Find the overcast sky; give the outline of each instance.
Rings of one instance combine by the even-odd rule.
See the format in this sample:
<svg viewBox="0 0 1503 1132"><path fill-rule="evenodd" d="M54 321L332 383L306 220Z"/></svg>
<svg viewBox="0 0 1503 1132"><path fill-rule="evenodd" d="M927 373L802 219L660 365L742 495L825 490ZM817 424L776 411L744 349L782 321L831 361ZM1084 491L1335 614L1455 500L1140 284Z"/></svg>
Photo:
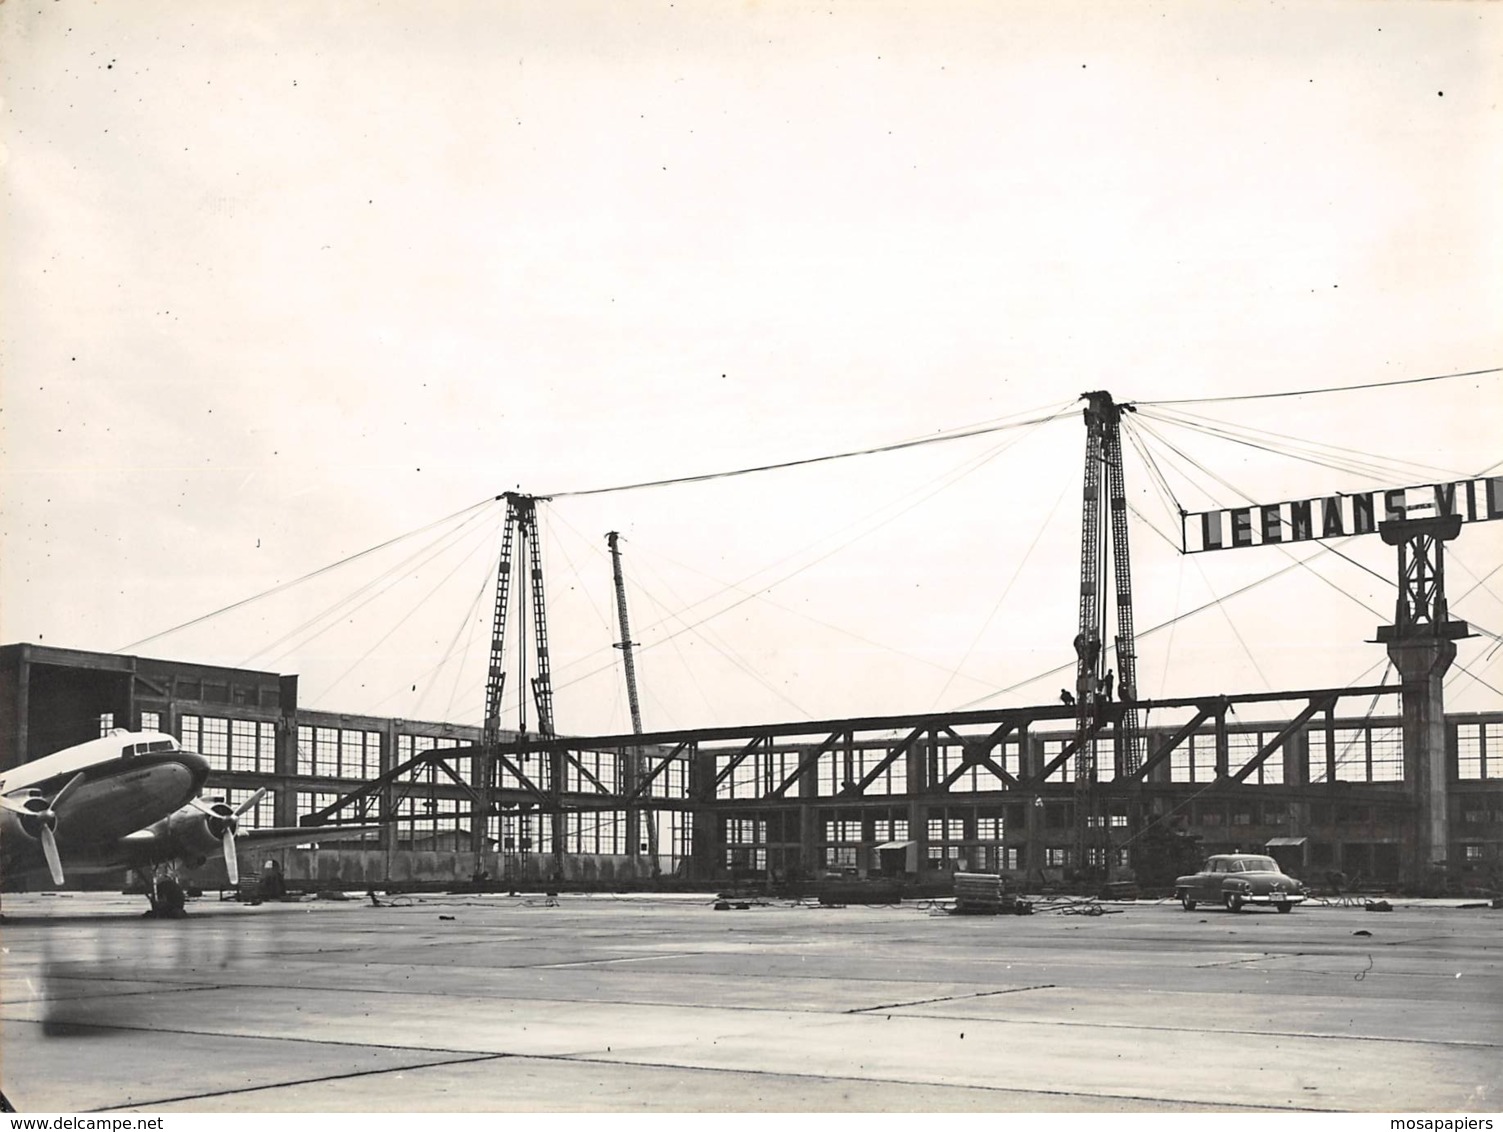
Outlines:
<svg viewBox="0 0 1503 1132"><path fill-rule="evenodd" d="M917 449L698 485L559 499L542 507L559 727L578 732L627 729L604 532L621 530L648 728L1051 701L1069 675L1031 677L1072 662L1078 582L1082 390L1143 402L1391 381L1503 366L1503 7L1478 3L428 3L424 4L9 1L0 8L5 160L0 307L4 501L0 640L116 650L510 490L560 493L839 452L1042 411L1058 420ZM479 722L501 504L134 651L300 673L306 706ZM1503 382L1493 375L1356 393L1178 407L1219 421L1360 451L1379 466L1357 473L1303 464L1138 416L1174 495L1167 503L1129 447L1138 627L1146 630L1291 564L1274 548L1182 558L1154 529L1175 535L1172 507L1285 499L1476 473L1503 458ZM1394 551L1367 536L1277 578L1141 641L1141 695L1337 686L1383 673L1373 631L1393 608ZM1503 573L1503 523L1470 526L1452 548L1453 613L1503 633ZM1473 675L1503 689L1503 651L1479 636L1460 655ZM1498 708L1503 696L1458 671L1449 705Z"/></svg>

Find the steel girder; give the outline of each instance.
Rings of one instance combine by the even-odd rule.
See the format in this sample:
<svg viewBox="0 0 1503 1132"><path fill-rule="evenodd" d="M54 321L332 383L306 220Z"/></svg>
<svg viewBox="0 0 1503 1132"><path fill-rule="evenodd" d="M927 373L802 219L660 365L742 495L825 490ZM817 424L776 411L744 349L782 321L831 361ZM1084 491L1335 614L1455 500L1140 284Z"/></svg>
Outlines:
<svg viewBox="0 0 1503 1132"><path fill-rule="evenodd" d="M663 809L733 809L787 806L797 801L891 805L900 801L963 796L951 789L968 769L981 768L997 779L996 791L964 791L964 798L1069 792L1070 784L1046 782L1080 747L1078 734L1034 772L1011 773L994 753L1011 737L1023 739L1035 723L1073 724L1074 709L1053 704L1029 707L580 737L530 736L480 746L430 749L419 753L301 820L310 827L411 820L394 812L392 798L423 786L471 802L471 812L451 815L461 820L523 808L543 812L623 809L645 805ZM1143 787L1150 773L1213 717L1218 723L1218 786L1238 787L1308 721L1322 712L1332 727L1336 705L1343 699L1399 693L1400 684L1348 688L1163 699L1132 704L1140 712L1191 708L1195 714L1166 739L1136 770L1102 786L1110 791ZM1302 701L1305 705L1234 774L1226 765L1226 716L1238 705ZM795 768L755 797L718 797L721 788L750 757L778 754L798 758ZM843 748L876 755L860 776L829 793L792 794L823 758ZM641 780L611 789L589 770L581 756L587 753L620 754L633 748L642 750ZM522 768L521 755L559 757L562 765L574 767L592 790L565 790L561 781L537 780ZM929 776L918 753L925 746L960 748L960 761L942 776ZM904 791L870 795L869 789L902 759L920 770L917 782L908 777ZM679 796L652 796L649 790L674 763L684 764L686 787ZM1087 741L1120 725L1123 704L1112 704L1088 730ZM465 781L449 763L458 757L481 760L483 787ZM1257 786L1264 796L1319 797L1324 787ZM495 774L504 768L516 781L516 786L498 786ZM689 767L707 761L712 773L690 774ZM1154 783L1155 792L1178 784Z"/></svg>

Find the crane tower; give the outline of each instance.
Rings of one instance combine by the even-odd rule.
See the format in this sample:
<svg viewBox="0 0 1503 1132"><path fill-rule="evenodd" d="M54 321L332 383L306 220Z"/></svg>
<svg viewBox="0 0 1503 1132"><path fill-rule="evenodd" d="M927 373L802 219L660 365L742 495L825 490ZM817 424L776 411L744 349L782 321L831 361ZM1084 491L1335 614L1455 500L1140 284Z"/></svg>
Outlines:
<svg viewBox="0 0 1503 1132"><path fill-rule="evenodd" d="M1081 573L1078 631L1073 643L1077 654L1075 768L1077 868L1109 871L1108 821L1099 811L1098 734L1110 716L1114 693L1121 706L1113 756L1118 775L1136 772L1142 761L1138 732L1136 662L1127 513L1120 438L1120 414L1133 406L1116 403L1107 391L1084 393L1087 437L1083 490ZM1106 663L1108 559L1115 592L1116 632L1114 642L1115 676ZM1109 523L1102 523L1102 496L1106 496Z"/></svg>

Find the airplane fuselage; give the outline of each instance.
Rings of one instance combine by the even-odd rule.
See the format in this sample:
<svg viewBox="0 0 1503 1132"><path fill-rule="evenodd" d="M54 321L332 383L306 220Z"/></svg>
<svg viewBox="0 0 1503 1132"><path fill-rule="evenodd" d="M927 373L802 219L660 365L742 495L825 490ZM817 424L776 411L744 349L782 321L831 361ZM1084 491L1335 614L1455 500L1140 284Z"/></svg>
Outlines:
<svg viewBox="0 0 1503 1132"><path fill-rule="evenodd" d="M125 733L121 731L0 773L0 792L13 801L50 797L82 774L70 793L66 809L58 814L55 832L58 847L73 868L85 870L112 867L129 856L121 850L130 834L167 818L199 794L209 774L208 762L198 754L181 749L173 737L157 732ZM25 816L7 810L0 818L0 857L7 877L43 867L42 844Z"/></svg>

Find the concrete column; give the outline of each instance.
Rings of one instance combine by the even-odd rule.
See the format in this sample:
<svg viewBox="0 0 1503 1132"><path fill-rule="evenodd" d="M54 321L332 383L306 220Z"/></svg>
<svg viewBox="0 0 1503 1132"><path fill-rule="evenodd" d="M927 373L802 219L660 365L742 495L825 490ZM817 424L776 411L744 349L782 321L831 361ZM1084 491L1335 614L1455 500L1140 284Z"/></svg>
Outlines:
<svg viewBox="0 0 1503 1132"><path fill-rule="evenodd" d="M1044 864L1043 829L1043 811L1040 794L1036 791L1024 799L1024 825L1026 841L1024 848L1022 864L1025 877L1030 880L1041 875ZM1020 749L1023 773L1028 780L1037 781L1044 765L1043 740L1029 733L1027 745Z"/></svg>
<svg viewBox="0 0 1503 1132"><path fill-rule="evenodd" d="M563 879L566 853L565 845L567 824L564 811L560 807L550 815L553 843L553 869L557 879ZM550 792L556 801L563 795L566 780L565 773L567 763L562 750L556 750L540 756L540 760L545 757L549 759L551 783Z"/></svg>
<svg viewBox="0 0 1503 1132"><path fill-rule="evenodd" d="M618 793L625 797L640 783L642 763L641 748L632 747L618 757ZM640 856L643 839L643 824L640 805L630 805L625 808L625 833L627 844L627 856L635 861Z"/></svg>
<svg viewBox="0 0 1503 1132"><path fill-rule="evenodd" d="M1391 521L1379 525L1384 541L1398 549L1398 589L1394 624L1379 627L1376 640L1387 645L1389 657L1405 684L1401 695L1405 786L1416 807L1415 838L1403 866L1404 879L1412 884L1424 884L1433 868L1444 866L1449 855L1449 782L1443 698L1443 678L1456 656L1455 640L1470 636L1467 623L1449 618L1444 586L1444 543L1458 536L1462 522L1459 514Z"/></svg>
<svg viewBox="0 0 1503 1132"><path fill-rule="evenodd" d="M922 877L927 868L928 854L928 807L925 798L931 782L928 771L929 743L928 737L922 737L911 743L905 755L909 798L908 813L908 840L915 842L916 876Z"/></svg>
<svg viewBox="0 0 1503 1132"><path fill-rule="evenodd" d="M1449 855L1449 786L1442 679L1456 656L1456 645L1450 640L1420 641L1395 640L1388 643L1388 653L1405 686L1401 697L1405 785L1416 805L1415 844L1405 874L1410 883L1422 883L1431 869L1444 865Z"/></svg>
<svg viewBox="0 0 1503 1132"><path fill-rule="evenodd" d="M489 765L485 756L480 753L481 744L473 744L476 753L471 756L468 783L485 804L471 803L473 815L470 822L469 850L476 858L477 864L482 864L486 848L486 828L488 823L491 798L489 786Z"/></svg>
<svg viewBox="0 0 1503 1132"><path fill-rule="evenodd" d="M123 714L116 717L118 726L122 726L129 730L134 730L137 726L137 714L135 688L136 683L137 659L132 656L129 660L129 673L124 682L124 693Z"/></svg>
<svg viewBox="0 0 1503 1132"><path fill-rule="evenodd" d="M398 835L398 825L384 820L378 842L383 855L383 879L390 882L397 853ZM382 740L379 767L381 775L387 774L397 764L398 738L401 721L393 719L387 723ZM383 820L391 815L395 804L392 786L388 785L382 789L377 803L379 814Z"/></svg>
<svg viewBox="0 0 1503 1132"><path fill-rule="evenodd" d="M712 880L719 869L721 857L717 814L714 805L715 758L713 754L696 752L688 755L688 793L694 804L692 811L692 858L689 871L691 878L698 880Z"/></svg>
<svg viewBox="0 0 1503 1132"><path fill-rule="evenodd" d="M29 715L30 708L29 696L32 665L23 657L18 660L16 672L15 725L16 746L11 766L20 766L31 759L30 746Z"/></svg>
<svg viewBox="0 0 1503 1132"><path fill-rule="evenodd" d="M1218 780L1224 780L1230 776L1229 759L1229 748L1228 733L1226 723L1226 710L1224 708L1216 713L1214 734L1215 742L1215 774Z"/></svg>
<svg viewBox="0 0 1503 1132"><path fill-rule="evenodd" d="M1309 770L1310 734L1308 729L1301 729L1290 736L1284 747L1284 780L1287 786L1302 788L1309 784L1310 777ZM1300 850L1300 868L1307 871L1310 849L1308 838L1310 834L1309 807L1308 800L1286 802L1285 834L1292 837L1307 837L1306 843Z"/></svg>
<svg viewBox="0 0 1503 1132"><path fill-rule="evenodd" d="M801 801L797 810L799 824L801 865L807 876L815 875L820 868L818 844L819 838L818 811L811 802Z"/></svg>
<svg viewBox="0 0 1503 1132"><path fill-rule="evenodd" d="M296 787L289 782L297 776L297 754L298 722L296 714L296 677L282 677L280 682L279 717L276 727L275 769L282 782L274 792L273 821L276 826L296 826L298 822L298 799ZM180 733L179 718L181 711L176 699L174 686L174 698L169 701L167 725L173 734Z"/></svg>
<svg viewBox="0 0 1503 1132"><path fill-rule="evenodd" d="M819 806L819 760L798 781L800 843L801 847L801 863L807 874L812 875L820 868L818 843L820 839ZM819 755L820 759L839 759L838 750ZM801 760L806 752L802 748L795 752L795 759Z"/></svg>

